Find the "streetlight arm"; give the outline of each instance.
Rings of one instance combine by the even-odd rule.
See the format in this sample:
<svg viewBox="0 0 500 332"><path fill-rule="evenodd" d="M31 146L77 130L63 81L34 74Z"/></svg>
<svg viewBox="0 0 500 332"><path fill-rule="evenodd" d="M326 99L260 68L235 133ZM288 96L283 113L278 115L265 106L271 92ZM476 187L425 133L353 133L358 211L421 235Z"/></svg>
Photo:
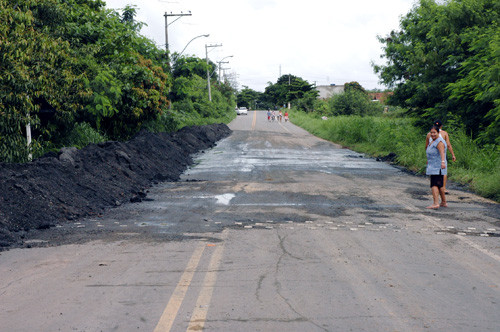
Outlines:
<svg viewBox="0 0 500 332"><path fill-rule="evenodd" d="M190 40L178 56L179 58L182 55L185 50L189 45L191 42L198 38L203 37L209 37L209 34L203 34L205 35L201 35L197 36Z"/></svg>
<svg viewBox="0 0 500 332"><path fill-rule="evenodd" d="M221 62L226 59L229 58L233 57L233 55L229 56L227 56L220 60L219 62Z"/></svg>

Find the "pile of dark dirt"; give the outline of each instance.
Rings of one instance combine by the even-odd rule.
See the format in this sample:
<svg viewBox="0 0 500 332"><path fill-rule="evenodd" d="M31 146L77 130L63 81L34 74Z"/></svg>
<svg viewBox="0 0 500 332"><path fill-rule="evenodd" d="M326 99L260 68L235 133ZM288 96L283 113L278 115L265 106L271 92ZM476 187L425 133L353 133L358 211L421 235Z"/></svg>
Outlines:
<svg viewBox="0 0 500 332"><path fill-rule="evenodd" d="M129 201L136 202L141 201L146 195L144 190L154 183L161 181L177 181L182 173L192 162L192 154L214 146L217 141L230 135L231 131L224 123L206 126L186 127L177 132L156 134L142 132L128 142L108 142L90 145L80 150L73 148L63 148L57 153L50 153L30 163L24 164L0 164L0 249L20 241L29 229L45 229L66 221L99 214L107 208L117 206Z"/></svg>

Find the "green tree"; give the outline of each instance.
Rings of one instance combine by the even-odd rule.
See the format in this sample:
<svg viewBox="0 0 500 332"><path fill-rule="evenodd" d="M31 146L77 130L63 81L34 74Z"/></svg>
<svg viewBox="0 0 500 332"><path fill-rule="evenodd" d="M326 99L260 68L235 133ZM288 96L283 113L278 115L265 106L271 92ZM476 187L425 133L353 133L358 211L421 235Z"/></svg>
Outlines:
<svg viewBox="0 0 500 332"><path fill-rule="evenodd" d="M381 114L383 106L380 103L372 102L367 94L357 89L348 89L341 94L333 95L328 101L328 114L333 116L342 115L362 115L360 116Z"/></svg>
<svg viewBox="0 0 500 332"><path fill-rule="evenodd" d="M251 89L247 86L243 86L243 88L237 95L236 101L238 106L242 107L243 106L249 108L257 108L256 103L260 108L264 108L268 107L265 101L265 97L263 93Z"/></svg>
<svg viewBox="0 0 500 332"><path fill-rule="evenodd" d="M460 106L456 111L461 118L467 118L472 115L474 122L478 121L482 122L482 130L478 135L482 142L500 144L500 31L498 22L485 29L475 28L471 29L464 35L464 39L468 40L470 56L462 62L457 80L451 83L447 86L447 90L450 94L450 99ZM484 118L478 119L475 117L484 115Z"/></svg>
<svg viewBox="0 0 500 332"><path fill-rule="evenodd" d="M276 105L281 105L286 103L295 101L304 97L307 92L311 92L313 94L318 94L314 87L306 81L299 77L289 74L287 75L283 75L278 79L276 84L269 83L264 92L267 96L270 102Z"/></svg>
<svg viewBox="0 0 500 332"><path fill-rule="evenodd" d="M318 99L318 94L316 90L313 90L305 92L302 98L296 100L295 103L297 108L306 112L311 112L322 109L323 102L322 101Z"/></svg>
<svg viewBox="0 0 500 332"><path fill-rule="evenodd" d="M177 57L173 56L173 68L172 73L174 78L181 77L190 77L194 75L201 77L206 79L207 75L207 67L206 60L194 56L190 57L180 56L182 57ZM210 73L213 73L216 67L214 63L209 60L208 69Z"/></svg>
<svg viewBox="0 0 500 332"><path fill-rule="evenodd" d="M173 111L187 124L198 124L207 122L203 119L216 119L223 118L229 114L234 115L234 108L236 104L234 91L229 84L211 81L212 103L208 99L208 93L206 76L207 66L205 59L194 57L173 57L173 81L171 93L171 99L173 102ZM208 67L210 72L214 72L215 66L213 62L209 61Z"/></svg>
<svg viewBox="0 0 500 332"><path fill-rule="evenodd" d="M170 129L181 125L177 111L190 112L202 123L205 116L213 120L227 119L234 114L235 97L233 88L223 83L213 83L212 103L208 102L205 80L207 65L204 60L196 58L180 59L174 71L175 77L171 75L165 51L159 48L150 40L139 34L143 23L135 20L136 8L128 5L120 12L106 9L103 0L0 0L0 161L26 161L28 153L24 129L27 123L31 124L37 133L31 148L37 154L42 154L45 148L57 148L68 142L88 142L108 138L121 140L129 138L142 128L149 128L153 130ZM56 109L55 115L40 127L38 116L41 101L47 102ZM180 107L180 103L170 109L169 90L179 103L182 99L187 107ZM216 68L211 61L208 65L210 73ZM91 139L85 139L80 135L92 135Z"/></svg>
<svg viewBox="0 0 500 332"><path fill-rule="evenodd" d="M365 93L366 93L366 91L358 82L354 81L353 82L349 82L344 84L344 91L354 90L359 91Z"/></svg>
<svg viewBox="0 0 500 332"><path fill-rule="evenodd" d="M55 1L18 1L15 5L5 0L0 0L0 53L2 57L2 63L0 77L0 161L19 162L27 160L26 140L24 138L24 128L28 122L36 126L39 107L36 101L43 97L59 110L53 121L63 127L73 119L75 111L82 108L77 101L80 93L83 89L82 79L83 75L69 70L77 63L78 59L72 56L70 44L55 34L47 33L51 29L55 29L62 20L63 6ZM37 146L38 140L35 136L33 147Z"/></svg>
<svg viewBox="0 0 500 332"><path fill-rule="evenodd" d="M384 65L374 65L375 72L379 74L382 82L390 87L394 87L394 94L388 101L393 104L408 108L411 115L417 116L426 126L433 118L450 119L458 119L474 137L480 136L485 142L495 140L495 122L499 97L498 87L498 36L500 32L498 25L500 17L500 2L493 0L452 0L440 3L430 0L420 0L419 4L400 20L400 31L392 31L387 37L379 37L379 41L384 45L384 57L388 62Z"/></svg>

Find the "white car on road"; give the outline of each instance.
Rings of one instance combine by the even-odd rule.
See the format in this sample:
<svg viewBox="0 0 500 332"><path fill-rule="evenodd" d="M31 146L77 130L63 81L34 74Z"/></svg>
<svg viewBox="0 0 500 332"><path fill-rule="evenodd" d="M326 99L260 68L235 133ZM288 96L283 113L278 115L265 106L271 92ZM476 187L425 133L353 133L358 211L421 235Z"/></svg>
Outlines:
<svg viewBox="0 0 500 332"><path fill-rule="evenodd" d="M248 113L248 111L246 107L240 107L236 109L237 115L247 115Z"/></svg>

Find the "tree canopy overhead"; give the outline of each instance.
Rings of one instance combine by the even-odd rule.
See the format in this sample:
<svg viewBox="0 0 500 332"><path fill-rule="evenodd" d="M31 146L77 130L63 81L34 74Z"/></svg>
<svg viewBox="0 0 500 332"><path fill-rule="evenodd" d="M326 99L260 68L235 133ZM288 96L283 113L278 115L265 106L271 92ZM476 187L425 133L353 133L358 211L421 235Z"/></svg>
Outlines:
<svg viewBox="0 0 500 332"><path fill-rule="evenodd" d="M206 62L198 58L180 59L172 76L165 51L139 33L143 23L136 21L136 7L128 6L120 11L105 9L105 2L100 0L0 0L0 161L17 162L27 161L28 151L25 129L29 122L33 130L33 140L30 149L36 156L66 144L73 131L85 128L99 136L116 140L127 139L143 128L161 128L171 130L182 124L200 124L206 119L224 117L231 114L235 104L233 91L228 85L214 83L213 104L206 101L206 85L200 75L206 76ZM42 102L52 106L55 111L41 126L40 106ZM169 97L175 97L178 105L173 106ZM215 67L211 61L209 65L211 73ZM182 98L186 98L185 103L180 103Z"/></svg>
<svg viewBox="0 0 500 332"><path fill-rule="evenodd" d="M400 20L400 31L392 31L388 36L378 38L383 45L384 54L380 57L387 59L385 65L374 65L375 72L379 74L382 83L394 89L394 95L389 99L391 103L408 108L411 114L419 117L428 123L436 117L464 125L466 130L485 143L500 143L500 23L500 2L496 0L451 0L441 3L431 0L422 0L405 16Z"/></svg>

